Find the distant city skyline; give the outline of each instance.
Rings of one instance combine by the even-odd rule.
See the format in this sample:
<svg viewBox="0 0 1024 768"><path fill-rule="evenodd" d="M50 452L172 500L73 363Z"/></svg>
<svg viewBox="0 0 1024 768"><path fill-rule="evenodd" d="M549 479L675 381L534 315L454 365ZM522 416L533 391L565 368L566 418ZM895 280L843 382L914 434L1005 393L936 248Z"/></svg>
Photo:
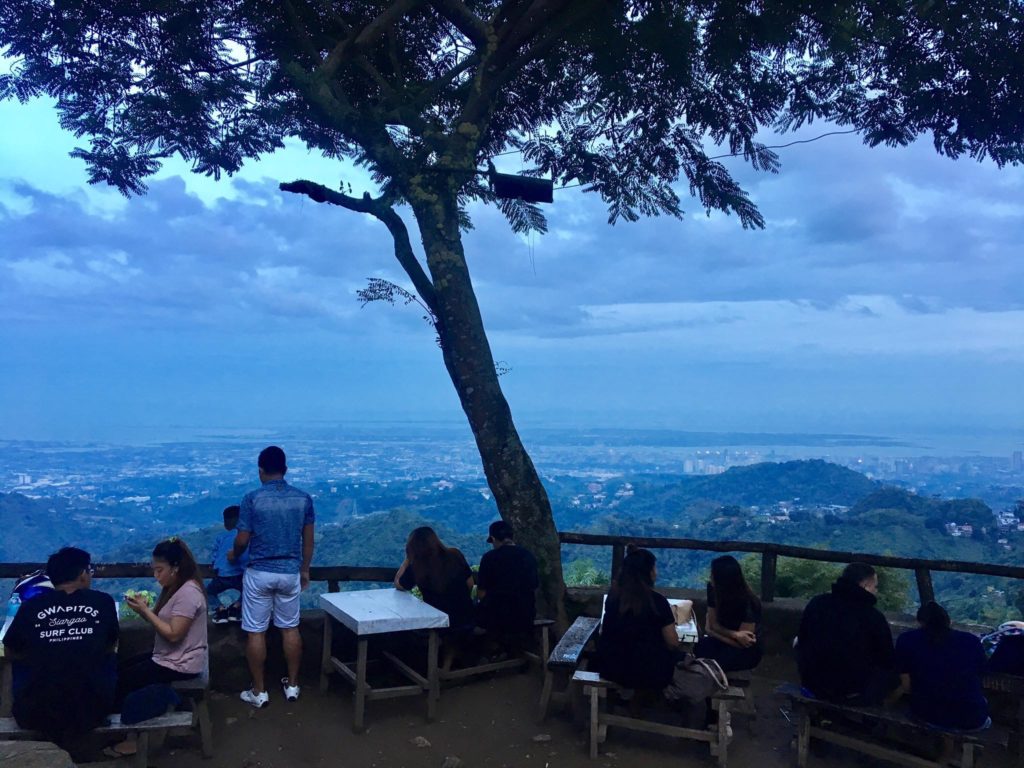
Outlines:
<svg viewBox="0 0 1024 768"><path fill-rule="evenodd" d="M992 444L1008 457L1024 443L1024 297L1024 259L1024 170L938 157L926 139L902 150L863 147L857 136L833 136L781 151L780 175L755 174L738 160L727 162L768 219L766 231L743 231L734 218L704 212L683 192L686 220L657 219L610 227L599 201L576 190L557 191L548 236L525 239L514 236L494 209L475 208L466 248L495 357L512 369L501 381L522 425L635 426L718 431L1000 435ZM6 361L0 383L0 439L86 439L119 430L187 428L276 429L296 423L370 420L459 422L462 413L429 330L413 307L359 306L354 293L371 276L403 283L385 229L358 215L279 193L276 182L301 178L369 190L365 172L316 157L293 145L221 183L192 175L179 161L167 164L145 196L126 201L107 188L87 186L84 165L66 155L78 142L60 129L50 103L0 103L5 132L0 142L0 337ZM832 128L815 124L795 137L811 138ZM503 171L520 169L515 156L500 159Z"/></svg>

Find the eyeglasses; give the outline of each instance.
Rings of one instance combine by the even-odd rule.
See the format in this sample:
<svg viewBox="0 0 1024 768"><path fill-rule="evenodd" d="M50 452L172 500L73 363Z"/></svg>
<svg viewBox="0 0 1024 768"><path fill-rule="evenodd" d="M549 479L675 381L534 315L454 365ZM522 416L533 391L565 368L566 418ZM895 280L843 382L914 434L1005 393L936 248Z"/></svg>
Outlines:
<svg viewBox="0 0 1024 768"><path fill-rule="evenodd" d="M86 566L85 571L87 574L91 576L95 574L96 570L95 566L91 563Z"/></svg>

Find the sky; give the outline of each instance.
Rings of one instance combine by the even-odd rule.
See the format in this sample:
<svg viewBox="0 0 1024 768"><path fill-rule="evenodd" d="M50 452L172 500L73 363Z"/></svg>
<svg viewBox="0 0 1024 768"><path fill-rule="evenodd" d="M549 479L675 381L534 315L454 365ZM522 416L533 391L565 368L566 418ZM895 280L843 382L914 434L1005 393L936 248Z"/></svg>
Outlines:
<svg viewBox="0 0 1024 768"><path fill-rule="evenodd" d="M495 209L472 208L475 227L464 242L495 358L510 369L501 379L516 419L523 425L653 427L710 431L844 432L863 434L982 436L995 453L1024 446L1024 169L938 157L927 138L905 149L868 148L853 134L780 149L781 173L758 174L738 159L725 161L766 216L765 230L743 230L735 217L705 212L681 184L685 219L656 218L610 226L601 200L574 188L556 192L547 236L516 237ZM172 161L150 182L148 194L127 200L109 188L87 185L84 164L67 156L79 141L61 129L51 102L0 102L0 394L0 439L109 439L109 435L168 428L260 428L308 423L357 421L456 422L463 418L430 330L415 307L360 306L355 293L372 276L406 284L383 226L367 217L279 192L276 184L298 178L370 189L362 171L311 154L298 144L248 165L235 177L213 182ZM764 137L768 144L811 138L835 128L817 123L794 135ZM499 170L517 172L520 160L500 157Z"/></svg>

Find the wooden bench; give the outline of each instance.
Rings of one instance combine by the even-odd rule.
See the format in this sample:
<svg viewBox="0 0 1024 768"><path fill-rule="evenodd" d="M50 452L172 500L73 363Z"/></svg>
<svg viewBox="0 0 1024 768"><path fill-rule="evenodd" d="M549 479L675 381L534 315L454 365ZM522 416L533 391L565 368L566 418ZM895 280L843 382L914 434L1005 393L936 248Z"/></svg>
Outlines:
<svg viewBox="0 0 1024 768"><path fill-rule="evenodd" d="M731 686L743 689L745 693L745 697L736 703L733 712L749 716L751 720L756 722L757 718L757 712L755 699L752 689L752 679L753 675L751 670L739 670L726 673Z"/></svg>
<svg viewBox="0 0 1024 768"><path fill-rule="evenodd" d="M209 758L213 756L212 732L212 723L209 710L209 695L210 687L209 658L204 672L195 678L171 682L171 687L182 697L190 700L192 711L192 727L198 730L200 737L202 753L204 757Z"/></svg>
<svg viewBox="0 0 1024 768"><path fill-rule="evenodd" d="M990 743L999 743L998 738L989 731L967 732L950 732L937 729L909 717L901 711L874 707L853 706L830 702L807 696L801 688L793 684L786 684L776 688L776 693L788 697L798 715L797 766L804 768L808 763L810 740L814 738L851 749L875 758L918 768L942 768L946 764L911 754L868 733L854 732L844 727L842 721L851 723L857 720L883 724L907 733L941 736L951 740L955 749L960 751L960 768L973 768L977 750ZM821 724L822 715L834 718L829 728Z"/></svg>
<svg viewBox="0 0 1024 768"><path fill-rule="evenodd" d="M442 682L461 679L507 669L523 669L532 662L540 663L548 657L550 646L550 629L555 623L553 619L537 618L534 622L534 632L539 634L538 653L523 649L509 658L498 661L494 661L454 670L439 670L439 678Z"/></svg>
<svg viewBox="0 0 1024 768"><path fill-rule="evenodd" d="M1009 743L1009 748L1016 758L1018 765L1024 766L1024 677L1001 673L985 675L982 680L982 685L989 698L1000 697L1007 699L1014 705L1013 720L1010 724Z"/></svg>
<svg viewBox="0 0 1024 768"><path fill-rule="evenodd" d="M600 626L600 619L582 616L577 618L573 624L561 638L546 660L544 680L540 702L539 715L541 722L546 718L552 697L556 695L565 697L569 682L581 664L584 651L594 638ZM553 692L555 676L564 677L566 685L561 692Z"/></svg>
<svg viewBox="0 0 1024 768"><path fill-rule="evenodd" d="M614 682L601 678L599 673L580 670L573 674L573 681L582 684L585 696L589 697L590 720L589 724L590 744L590 758L598 757L598 745L606 740L608 727L612 725L628 729L699 741L708 743L712 756L717 757L718 764L725 768L728 760L728 730L732 705L745 699L745 690L731 685L727 690L715 693L711 698L712 706L717 710L718 720L717 726L711 729L696 729L649 720L634 714L628 716L614 714L601 708L600 701L607 698L607 692L624 690Z"/></svg>
<svg viewBox="0 0 1024 768"><path fill-rule="evenodd" d="M148 768L149 762L150 737L154 735L159 738L172 728L191 727L193 714L188 712L175 712L126 726L121 723L119 714L110 715L108 725L97 728L92 732L103 735L122 735L137 734L137 754L130 758L126 758L126 764L136 768ZM21 729L13 718L0 718L0 739L24 739L37 740L45 737L38 732Z"/></svg>

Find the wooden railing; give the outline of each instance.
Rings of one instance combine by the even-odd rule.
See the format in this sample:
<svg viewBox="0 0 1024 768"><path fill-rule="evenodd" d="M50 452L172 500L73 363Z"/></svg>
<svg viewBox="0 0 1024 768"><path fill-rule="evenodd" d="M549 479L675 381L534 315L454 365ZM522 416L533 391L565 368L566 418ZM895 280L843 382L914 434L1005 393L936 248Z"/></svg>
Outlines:
<svg viewBox="0 0 1024 768"><path fill-rule="evenodd" d="M329 592L338 592L342 582L392 582L397 569L384 567L336 566L315 566L310 569L310 581L315 582L327 582ZM152 567L148 564L116 563L96 563L94 577L123 579L152 578ZM17 578L33 571L45 569L45 563L0 563L0 578ZM213 573L211 565L200 565L204 577L211 577Z"/></svg>
<svg viewBox="0 0 1024 768"><path fill-rule="evenodd" d="M630 537L570 532L559 532L561 544L596 546L610 546L612 550L612 579L616 576L621 566L627 543L651 549L681 549L711 552L736 552L761 553L761 574L760 593L763 601L770 602L775 598L778 556L817 561L842 563L862 562L875 566L913 570L921 602L935 599L931 573L936 571L1024 579L1024 567L962 561L923 559L818 549L766 542L742 541L718 541L677 538ZM311 570L311 582L327 582L329 592L338 592L341 582L392 582L396 568L384 567L337 566L313 566ZM148 564L108 563L96 565L95 578L152 578L152 570ZM45 563L0 563L0 578L16 578L32 571L45 569ZM201 565L204 577L213 576L210 565Z"/></svg>
<svg viewBox="0 0 1024 768"><path fill-rule="evenodd" d="M745 552L761 554L761 576L760 593L763 601L771 602L775 597L778 556L816 561L844 563L862 562L875 566L914 570L919 596L922 603L935 598L931 575L933 571L971 574L1024 579L1024 567L974 562L901 557L818 549L766 542L738 541L715 541L679 538L630 537L569 532L559 532L560 543L596 546L612 546L612 579L617 574L622 562L627 543L650 549L682 549L715 552Z"/></svg>

